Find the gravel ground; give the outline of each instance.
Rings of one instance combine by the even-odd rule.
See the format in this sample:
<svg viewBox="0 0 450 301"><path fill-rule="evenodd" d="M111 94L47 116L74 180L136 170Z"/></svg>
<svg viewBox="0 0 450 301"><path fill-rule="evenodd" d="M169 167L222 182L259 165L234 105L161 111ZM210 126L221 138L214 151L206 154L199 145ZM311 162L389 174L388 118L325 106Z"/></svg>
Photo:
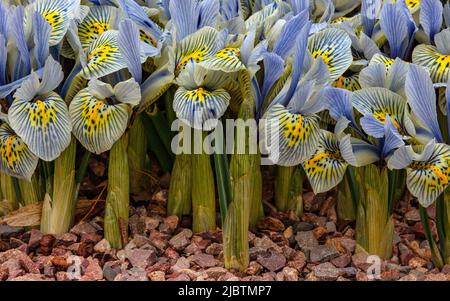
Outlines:
<svg viewBox="0 0 450 301"><path fill-rule="evenodd" d="M367 281L377 266L367 261L367 254L356 251L354 224L337 223L335 200L331 197L315 196L311 193L304 194L305 212L301 219L289 213L271 212L257 225L257 229L249 233L250 252L251 262L245 272L230 271L223 268L222 234L220 229L204 233L192 234L190 217L180 219L175 216L164 217L167 190L161 190L152 196L152 201L145 206L132 207L130 213L130 238L123 250L114 250L104 238L101 219L97 217L92 220L76 224L70 232L62 235L44 235L39 231L0 225L0 280L55 280L59 281L74 280L101 281L140 280L144 281L237 280L249 281L262 280L291 281L308 280ZM431 253L424 236L417 208L401 202L396 209L393 257L389 260L380 262L378 275L381 280L450 280L450 265L440 270L434 267L431 261ZM432 217L434 213L432 206L428 211Z"/></svg>

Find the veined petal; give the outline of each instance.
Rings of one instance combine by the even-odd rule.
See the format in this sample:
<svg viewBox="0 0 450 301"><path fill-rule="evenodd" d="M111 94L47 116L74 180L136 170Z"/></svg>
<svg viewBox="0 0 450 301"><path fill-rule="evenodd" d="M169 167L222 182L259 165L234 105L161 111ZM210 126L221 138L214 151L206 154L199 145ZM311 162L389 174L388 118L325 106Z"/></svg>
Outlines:
<svg viewBox="0 0 450 301"><path fill-rule="evenodd" d="M420 0L420 23L424 31L427 35L430 41L434 41L434 35L439 32L442 25L443 18L442 14L443 12L443 8L442 3L438 0Z"/></svg>
<svg viewBox="0 0 450 301"><path fill-rule="evenodd" d="M91 94L88 88L82 90L75 96L70 105L69 110L71 118L73 121L73 134L86 149L94 153L99 154L110 149L116 141L120 138L127 128L129 117L131 113L131 107L127 104L123 103L115 104L110 104L104 99L100 99Z"/></svg>
<svg viewBox="0 0 450 301"><path fill-rule="evenodd" d="M300 164L302 160L308 159L315 151L318 143L320 134L318 120L317 116L313 115L306 116L289 112L282 104L276 104L270 108L263 118L265 118L261 123L262 142L269 154L269 159L276 164L284 166L294 166Z"/></svg>
<svg viewBox="0 0 450 301"><path fill-rule="evenodd" d="M351 165L356 167L363 166L374 163L380 159L378 150L376 146L368 143L362 140L346 135L339 140L340 148L342 157Z"/></svg>
<svg viewBox="0 0 450 301"><path fill-rule="evenodd" d="M34 12L33 17L33 24L34 36L33 38L35 46L34 52L36 60L37 66L39 68L43 67L46 59L49 54L49 40L52 28L38 12Z"/></svg>
<svg viewBox="0 0 450 301"><path fill-rule="evenodd" d="M333 133L322 130L320 133L320 138L315 152L310 158L302 162L302 165L311 185L315 194L328 191L337 185L343 178L348 164L342 157L340 152L339 143Z"/></svg>
<svg viewBox="0 0 450 301"><path fill-rule="evenodd" d="M380 63L375 64L371 64L365 68L361 70L359 78L362 88L377 87L385 87L386 85L386 67L385 65Z"/></svg>
<svg viewBox="0 0 450 301"><path fill-rule="evenodd" d="M308 11L303 11L295 16L285 23L275 44L273 50L273 52L279 55L280 57L285 58L289 55L294 45L291 41L295 40L300 31L308 20Z"/></svg>
<svg viewBox="0 0 450 301"><path fill-rule="evenodd" d="M174 70L177 75L186 65L190 61L198 63L205 59L207 57L213 55L216 51L216 40L218 33L215 29L208 27L204 27L193 34L188 36L182 40L176 48L174 62Z"/></svg>
<svg viewBox="0 0 450 301"><path fill-rule="evenodd" d="M346 90L340 89L341 88L326 87L321 94L321 96L325 104L326 109L328 109L331 117L337 121L338 121L342 115L354 125L352 126L356 126L356 123L353 112L352 100L352 93Z"/></svg>
<svg viewBox="0 0 450 301"><path fill-rule="evenodd" d="M434 202L439 195L445 190L449 183L450 175L450 146L446 145L447 144L436 143L430 157L424 161L412 161L407 170L407 187L412 194L417 197L421 205L427 207Z"/></svg>
<svg viewBox="0 0 450 301"><path fill-rule="evenodd" d="M119 48L126 62L128 69L132 76L136 81L140 83L142 79L141 52L141 42L139 36L139 31L136 25L129 19L120 22L120 28L119 32L118 39Z"/></svg>
<svg viewBox="0 0 450 301"><path fill-rule="evenodd" d="M128 79L130 80L120 82L115 85L114 90L115 96L118 101L124 103L128 104L132 107L134 107L138 105L141 100L141 92L139 84L132 78Z"/></svg>
<svg viewBox="0 0 450 301"><path fill-rule="evenodd" d="M283 75L284 69L284 61L281 57L274 53L268 53L267 51L264 55L263 63L264 61L264 80L263 84L262 95L263 99L265 99L268 93L273 86L276 81Z"/></svg>
<svg viewBox="0 0 450 301"><path fill-rule="evenodd" d="M78 33L81 44L84 51L87 51L91 43L97 39L102 33L111 29L117 29L117 16L118 12L116 7L101 5L103 6L95 6L90 8L89 12L78 27Z"/></svg>
<svg viewBox="0 0 450 301"><path fill-rule="evenodd" d="M201 87L194 90L188 90L181 86L175 93L174 98L173 107L177 117L180 119L187 121L190 126L201 129L205 121L210 120L216 120L220 118L227 109L230 99L230 95L223 89L218 89L213 91L209 91Z"/></svg>
<svg viewBox="0 0 450 301"><path fill-rule="evenodd" d="M72 126L67 106L58 94L52 92L43 95L39 95L31 101L26 100L15 97L15 98L8 112L10 124L14 130L23 140L28 146L30 150L40 158L46 161L51 161L58 157L63 150L70 144Z"/></svg>
<svg viewBox="0 0 450 301"><path fill-rule="evenodd" d="M141 87L141 91L142 99L138 111L140 113L147 109L150 105L156 101L160 96L166 92L173 83L174 75L167 66L163 66L157 70L150 75L143 83Z"/></svg>
<svg viewBox="0 0 450 301"><path fill-rule="evenodd" d="M28 78L24 80L20 87L17 90L14 97L25 101L29 101L33 99L36 95L41 94L45 94L55 89L60 83L63 79L64 76L61 65L57 62L50 56L49 56L46 61L44 68L42 68L42 80L39 80L39 76L38 72L32 72Z"/></svg>
<svg viewBox="0 0 450 301"><path fill-rule="evenodd" d="M430 72L431 78L434 83L447 82L449 77L450 63L450 54L446 55L438 52L436 47L431 45L426 45L422 44L415 47L412 56L412 63L428 68Z"/></svg>
<svg viewBox="0 0 450 301"><path fill-rule="evenodd" d="M373 64L378 64L380 63L385 65L386 69L386 71L388 71L395 60L387 57L385 55L378 53L374 55L370 61L369 66Z"/></svg>
<svg viewBox="0 0 450 301"><path fill-rule="evenodd" d="M38 163L38 157L32 153L24 142L11 128L7 123L0 124L0 171L4 172L12 176L29 180L31 180L32 175Z"/></svg>
<svg viewBox="0 0 450 301"><path fill-rule="evenodd" d="M181 40L197 31L198 27L199 7L199 1L195 0L172 0L169 4L171 19L176 30L176 35L178 40Z"/></svg>
<svg viewBox="0 0 450 301"><path fill-rule="evenodd" d="M450 55L450 28L448 28L441 31L441 32L435 35L434 39L438 52L444 54Z"/></svg>
<svg viewBox="0 0 450 301"><path fill-rule="evenodd" d="M332 83L333 88L334 87L341 88L349 91L353 91L360 90L361 86L359 82L359 74L352 74L354 75L346 76L342 75L336 80Z"/></svg>
<svg viewBox="0 0 450 301"><path fill-rule="evenodd" d="M212 56L206 58L199 64L207 69L214 70L219 70L230 73L232 72L236 72L245 68L245 65L241 62L240 57L240 50L237 48L225 48L220 50Z"/></svg>
<svg viewBox="0 0 450 301"><path fill-rule="evenodd" d="M425 125L429 128L438 142L443 142L442 136L438 122L436 107L436 97L432 82L427 71L423 68L413 64L411 64L407 75L406 84L406 93L409 105L411 106L413 114Z"/></svg>
<svg viewBox="0 0 450 301"><path fill-rule="evenodd" d="M69 26L69 23L72 18L74 18L79 10L80 4L80 0L69 0L65 1L49 0L36 0L35 5L36 11L40 13L49 24L51 25L52 29L49 42L51 47L52 46L60 43L66 32Z"/></svg>
<svg viewBox="0 0 450 301"><path fill-rule="evenodd" d="M346 71L351 64L353 59L351 51L351 40L345 31L333 28L329 28L319 32L309 38L308 45L308 49L314 58L320 55L327 65L330 71L331 80L336 80Z"/></svg>
<svg viewBox="0 0 450 301"><path fill-rule="evenodd" d="M81 72L86 79L97 78L113 73L127 67L127 65L119 49L118 40L118 31L113 30L109 30L100 35L89 47L87 53L87 65L83 67Z"/></svg>
<svg viewBox="0 0 450 301"><path fill-rule="evenodd" d="M142 28L149 32L155 40L160 40L163 33L162 29L150 19L143 9L136 1L132 0L118 0L119 4L126 16L138 24Z"/></svg>
<svg viewBox="0 0 450 301"><path fill-rule="evenodd" d="M388 114L391 120L396 127L403 134L405 134L406 130L403 122L406 103L406 100L399 95L385 88L368 88L353 92L353 96L352 100L354 106L360 113L364 115L364 122L368 127L369 123L369 120L371 125L373 120L373 122L378 121L380 125L384 125L386 116Z"/></svg>
<svg viewBox="0 0 450 301"><path fill-rule="evenodd" d="M385 132L384 137L384 142L382 152L382 156L385 158L392 154L393 150L394 150L404 145L404 142L396 127L394 126L389 117L390 116L386 116L386 121L384 125Z"/></svg>

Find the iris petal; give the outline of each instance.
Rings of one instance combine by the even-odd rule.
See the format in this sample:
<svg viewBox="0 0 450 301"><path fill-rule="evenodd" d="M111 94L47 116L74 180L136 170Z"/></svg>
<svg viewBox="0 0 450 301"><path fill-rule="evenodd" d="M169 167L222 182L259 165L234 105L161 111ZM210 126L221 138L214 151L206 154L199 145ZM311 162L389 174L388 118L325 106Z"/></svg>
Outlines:
<svg viewBox="0 0 450 301"><path fill-rule="evenodd" d="M434 83L440 83L445 82L449 79L450 61L450 54L447 55L439 53L436 47L431 45L427 45L421 44L416 47L413 52L412 57L412 63L428 68L430 72L431 77Z"/></svg>
<svg viewBox="0 0 450 301"><path fill-rule="evenodd" d="M89 92L89 89L83 89L75 96L70 105L69 111L73 122L73 134L86 149L94 153L99 154L110 149L115 142L120 138L125 131L128 124L128 120L131 113L130 106L124 103L113 105L108 104L106 100L97 98Z"/></svg>
<svg viewBox="0 0 450 301"><path fill-rule="evenodd" d="M336 186L342 179L348 164L342 157L340 153L339 144L335 136L331 133L327 131L321 131L318 145L316 150L310 158L302 163L304 170L315 193L320 193L325 192Z"/></svg>
<svg viewBox="0 0 450 301"><path fill-rule="evenodd" d="M348 68L351 64L353 59L351 51L351 40L345 32L346 31L330 28L313 35L308 42L308 48L313 57L321 56L324 61L327 65L330 71L330 76L332 80L338 79Z"/></svg>
<svg viewBox="0 0 450 301"><path fill-rule="evenodd" d="M16 97L8 112L11 127L24 141L32 152L45 161L51 161L57 158L64 149L69 145L71 136L70 134L72 126L67 107L65 103L58 94L51 92L46 93L48 94L40 95L31 101L24 100Z"/></svg>
<svg viewBox="0 0 450 301"><path fill-rule="evenodd" d="M282 104L276 104L269 109L265 116L265 120L261 122L262 142L269 153L269 159L278 165L287 166L294 166L300 164L302 160L308 159L316 149L319 139L320 134L318 121L318 117L314 115L303 115L289 112Z"/></svg>
<svg viewBox="0 0 450 301"><path fill-rule="evenodd" d="M0 127L0 171L1 171L13 176L30 180L38 162L38 157L31 152L28 147L20 137L13 132L12 128L7 123L3 123Z"/></svg>

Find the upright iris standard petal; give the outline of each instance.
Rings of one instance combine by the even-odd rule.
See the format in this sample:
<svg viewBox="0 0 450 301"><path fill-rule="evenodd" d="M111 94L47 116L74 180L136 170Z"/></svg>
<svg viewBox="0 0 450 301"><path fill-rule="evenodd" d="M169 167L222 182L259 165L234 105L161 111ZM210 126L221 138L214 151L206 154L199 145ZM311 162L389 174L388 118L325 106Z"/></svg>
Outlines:
<svg viewBox="0 0 450 301"><path fill-rule="evenodd" d="M110 6L95 6L90 8L89 12L78 27L78 33L81 45L84 51L86 51L92 42L96 40L102 33L111 29L117 29L117 8Z"/></svg>
<svg viewBox="0 0 450 301"><path fill-rule="evenodd" d="M68 29L71 19L77 15L80 5L80 0L67 0L63 1L53 0L36 0L35 5L36 11L40 13L49 24L51 25L52 29L49 42L51 47L52 46L60 43Z"/></svg>
<svg viewBox="0 0 450 301"><path fill-rule="evenodd" d="M314 193L320 193L328 191L337 185L342 179L345 173L348 163L342 158L339 146L339 143L334 134L330 132L322 130L320 133L320 138L315 152L310 158L302 162L302 165L305 172L313 189Z"/></svg>
<svg viewBox="0 0 450 301"><path fill-rule="evenodd" d="M442 12L443 14L443 8L442 3L438 0L421 0L420 5L420 23L424 31L427 35L430 41L434 41L434 35L439 32L442 25L443 17Z"/></svg>
<svg viewBox="0 0 450 301"><path fill-rule="evenodd" d="M37 95L33 100L27 100L19 98L15 98L10 108L8 113L11 126L14 130L23 140L28 146L30 150L40 158L46 161L51 161L57 158L60 154L70 143L70 134L72 126L68 110L66 104L59 95L53 92L49 92L42 95Z"/></svg>
<svg viewBox="0 0 450 301"><path fill-rule="evenodd" d="M449 77L450 65L450 54L445 54L439 53L436 47L431 45L427 45L421 44L416 47L413 51L412 58L412 63L428 68L430 72L431 78L434 83L440 83L447 82Z"/></svg>
<svg viewBox="0 0 450 301"><path fill-rule="evenodd" d="M261 131L263 145L269 155L269 159L276 164L284 166L294 166L300 164L302 160L308 159L316 149L319 139L320 134L318 121L318 117L314 115L303 115L299 113L293 113L280 104L276 104L269 109L265 114L261 123Z"/></svg>
<svg viewBox="0 0 450 301"><path fill-rule="evenodd" d="M195 89L189 90L181 86L175 93L173 106L178 118L188 122L189 125L196 128L200 128L204 125L203 123L208 120L216 120L221 117L227 108L230 100L230 95L223 89L219 89L210 91L202 87L199 87Z"/></svg>
<svg viewBox="0 0 450 301"><path fill-rule="evenodd" d="M37 66L39 68L43 67L46 59L49 54L49 40L52 28L39 13L35 12L33 15L33 24L34 36L33 38L35 46L34 52L36 60Z"/></svg>
<svg viewBox="0 0 450 301"><path fill-rule="evenodd" d="M73 123L73 134L86 149L94 153L99 154L110 149L113 145L124 133L128 124L128 120L131 113L131 107L127 104L123 103L113 104L104 98L98 98L91 93L88 87L78 93L71 102L69 110Z"/></svg>
<svg viewBox="0 0 450 301"><path fill-rule="evenodd" d="M407 134L409 129L403 121L405 117L404 115L406 103L406 100L397 94L390 91L384 88L365 88L367 89L360 90L353 93L353 105L360 113L364 115L361 119L361 124L366 132L371 135L379 138L384 136L384 128L383 126L386 120L386 114L390 116L391 121L401 134Z"/></svg>
<svg viewBox="0 0 450 301"><path fill-rule="evenodd" d="M81 72L86 79L97 78L107 75L127 67L127 65L119 49L118 40L118 31L112 30L108 30L101 35L88 47L87 56L87 65L83 67Z"/></svg>
<svg viewBox="0 0 450 301"><path fill-rule="evenodd" d="M322 58L329 68L331 80L336 80L346 71L351 64L353 59L351 51L351 40L345 31L333 28L329 28L319 32L311 37L308 42L308 48L314 59L318 56L322 57Z"/></svg>
<svg viewBox="0 0 450 301"><path fill-rule="evenodd" d="M33 154L25 143L12 129L7 123L0 124L0 171L19 178L30 180L38 162L38 157Z"/></svg>
<svg viewBox="0 0 450 301"><path fill-rule="evenodd" d="M424 68L411 64L407 75L406 84L406 93L409 105L410 105L413 113L433 134L435 138L438 142L443 142L443 138L440 129L437 116L436 105L436 97L432 82L427 72Z"/></svg>

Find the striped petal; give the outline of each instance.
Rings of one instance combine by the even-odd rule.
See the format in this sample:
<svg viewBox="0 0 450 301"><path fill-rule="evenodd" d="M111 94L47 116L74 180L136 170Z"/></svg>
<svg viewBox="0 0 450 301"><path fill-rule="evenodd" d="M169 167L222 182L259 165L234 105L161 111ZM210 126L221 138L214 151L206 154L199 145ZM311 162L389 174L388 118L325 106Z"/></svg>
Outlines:
<svg viewBox="0 0 450 301"><path fill-rule="evenodd" d="M407 133L405 126L403 123L406 100L397 94L387 89L378 87L376 88L368 88L354 92L353 94L352 101L355 108L364 116L361 123L365 131L369 131L372 136L377 137L384 136L384 128L383 126L386 120L386 115L388 114L392 122L399 131L403 134ZM373 130L372 124L374 127L377 122L379 123L377 134L369 129L369 125Z"/></svg>
<svg viewBox="0 0 450 301"><path fill-rule="evenodd" d="M7 123L0 124L0 171L1 171L15 177L31 180L32 174L33 174L38 162L38 157L32 153L24 142L12 129Z"/></svg>
<svg viewBox="0 0 450 301"><path fill-rule="evenodd" d="M173 107L177 117L181 119L191 126L202 130L203 123L208 120L216 120L220 118L227 108L230 100L230 95L223 89L219 89L212 91L208 91L202 87L192 90L188 90L183 87L179 87L174 96Z"/></svg>
<svg viewBox="0 0 450 301"><path fill-rule="evenodd" d="M96 97L87 88L82 90L75 96L70 105L69 110L73 123L73 134L88 151L99 154L110 149L113 145L122 135L125 131L128 124L128 120L131 113L131 107L127 104L123 103L115 104L109 104L107 99L100 99Z"/></svg>
<svg viewBox="0 0 450 301"><path fill-rule="evenodd" d="M339 143L333 133L324 130L320 132L320 138L315 152L310 158L302 163L305 172L313 189L314 193L320 193L328 191L337 185L343 178L348 164L342 157L340 153Z"/></svg>
<svg viewBox="0 0 450 301"><path fill-rule="evenodd" d="M388 71L391 66L394 62L396 60L387 57L387 56L377 53L372 58L369 65L376 64L384 64L386 68L386 71Z"/></svg>
<svg viewBox="0 0 450 301"><path fill-rule="evenodd" d="M406 93L409 104L415 117L417 118L431 131L438 142L443 142L443 138L441 132L438 121L436 106L436 95L431 80L427 71L423 68L413 64L412 63L407 74L406 85Z"/></svg>
<svg viewBox="0 0 450 301"><path fill-rule="evenodd" d="M180 44L176 48L175 54L174 63L175 74L178 74L185 67L188 62L194 62L198 63L202 61L207 57L213 55L216 51L216 44L217 32L214 28L206 27L199 30L193 34L188 36L180 42Z"/></svg>
<svg viewBox="0 0 450 301"><path fill-rule="evenodd" d="M412 63L428 68L430 72L431 78L434 83L438 83L447 82L449 77L450 63L450 54L446 55L438 52L436 47L431 45L427 45L421 44L416 47L413 52L412 57Z"/></svg>
<svg viewBox="0 0 450 301"><path fill-rule="evenodd" d="M420 204L426 207L433 203L440 194L445 190L449 183L450 175L450 146L443 144L437 143L434 147L433 151L428 159L424 161L412 161L411 163L407 168L407 187L412 194L417 197Z"/></svg>
<svg viewBox="0 0 450 301"><path fill-rule="evenodd" d="M208 57L200 63L204 68L212 70L219 70L230 73L232 72L236 72L240 70L245 68L244 64L240 61L240 50L237 48L225 48L218 51L214 56Z"/></svg>
<svg viewBox="0 0 450 301"><path fill-rule="evenodd" d="M301 161L309 158L315 152L319 139L320 133L319 129L318 118L314 115L304 115L292 113L279 103L270 108L265 115L264 120L260 121L261 126L262 140L263 145L269 155L269 159L274 163L284 166L295 166L301 163Z"/></svg>
<svg viewBox="0 0 450 301"><path fill-rule="evenodd" d="M330 71L330 76L332 80L338 79L348 68L351 64L353 59L351 51L351 40L345 31L333 28L329 28L321 31L309 38L308 44L308 48L313 57L321 56L324 61L327 65Z"/></svg>
<svg viewBox="0 0 450 301"><path fill-rule="evenodd" d="M101 34L111 29L117 29L116 19L117 12L117 8L110 6L95 6L90 8L89 12L78 27L78 33L81 44L84 51L87 51L91 43L97 39Z"/></svg>
<svg viewBox="0 0 450 301"><path fill-rule="evenodd" d="M118 40L118 31L110 30L105 32L90 45L87 52L87 64L81 71L83 75L86 79L97 78L107 75L127 67L127 65L119 49Z"/></svg>
<svg viewBox="0 0 450 301"><path fill-rule="evenodd" d="M46 161L51 161L57 158L64 149L69 145L71 136L70 134L72 126L66 104L59 95L53 92L37 96L33 100L28 101L16 97L8 112L10 124L13 129L23 140L28 146L31 151L40 158Z"/></svg>
<svg viewBox="0 0 450 301"><path fill-rule="evenodd" d="M361 86L359 82L359 75L357 74L352 74L354 75L346 76L342 75L336 80L332 83L332 86L335 87L345 89L351 91L361 90Z"/></svg>
<svg viewBox="0 0 450 301"><path fill-rule="evenodd" d="M79 9L80 5L80 0L69 0L65 1L49 0L36 0L35 4L35 8L44 18L52 27L52 33L51 31L49 42L51 46L58 44L63 38L69 26L70 20L75 17Z"/></svg>

